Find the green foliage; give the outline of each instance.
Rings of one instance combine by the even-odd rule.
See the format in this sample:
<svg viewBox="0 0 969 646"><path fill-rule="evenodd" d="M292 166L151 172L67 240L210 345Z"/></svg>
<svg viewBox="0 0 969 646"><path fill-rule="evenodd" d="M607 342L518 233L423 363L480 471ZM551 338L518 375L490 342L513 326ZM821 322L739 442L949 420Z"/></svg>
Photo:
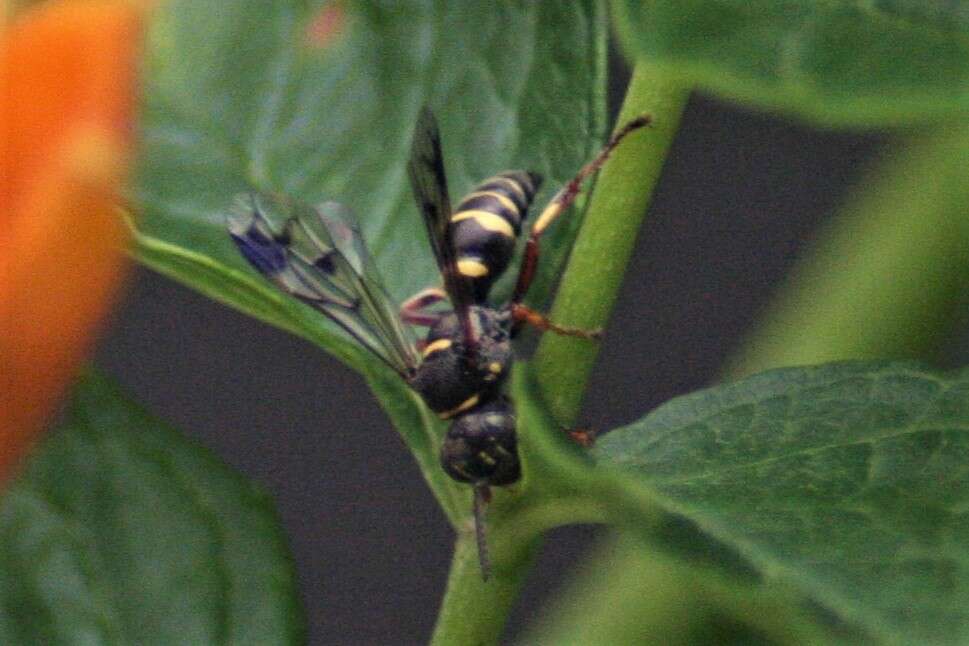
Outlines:
<svg viewBox="0 0 969 646"><path fill-rule="evenodd" d="M885 0L861 3L845 0L818 2L811 0L619 0L613 4L622 41L631 55L674 68L678 75L716 93L756 106L778 109L825 124L864 126L913 123L964 113L969 105L969 18L969 3L959 0Z"/></svg>
<svg viewBox="0 0 969 646"><path fill-rule="evenodd" d="M813 368L780 369L673 400L636 423L609 433L595 449L601 464L612 464L632 473L663 499L662 506L695 522L699 528L736 549L767 577L789 581L843 618L862 625L871 635L902 643L965 643L969 638L969 572L964 559L969 543L963 511L969 496L969 441L969 369L946 377L908 364L846 363Z"/></svg>
<svg viewBox="0 0 969 646"><path fill-rule="evenodd" d="M206 452L135 406L102 377L87 374L77 386L61 427L48 438L15 484L5 492L0 509L0 642L7 644L74 643L200 644L231 643L272 644L294 643L303 631L289 554L268 497Z"/></svg>
<svg viewBox="0 0 969 646"><path fill-rule="evenodd" d="M404 172L412 125L422 103L439 114L453 199L496 170L515 167L538 171L546 177L539 204L589 158L604 136L605 10L593 0L528 3L340 3L346 21L329 42L317 43L310 32L320 7L297 0L222 3L182 0L165 4L154 16L147 43L138 176L136 254L141 262L223 303L311 341L363 374L411 450L458 534L454 564L435 636L436 643L496 643L545 529L571 522L603 522L622 529L621 557L588 568L587 583L544 629L559 643L608 642L648 633L661 641L816 641L831 628L806 609L821 608L851 635L891 642L969 642L965 567L965 431L969 424L969 372L943 376L911 365L868 363L778 370L678 399L600 441L595 462L565 440L558 423L575 415L596 348L576 339L544 341L532 367L518 366L511 388L518 409L523 472L522 484L496 492L488 520L496 576L482 583L468 526L469 491L448 480L436 462L443 426L403 383L316 312L281 294L248 267L226 236L224 216L234 194L251 188L278 191L309 202L335 198L354 209L391 295L399 300L439 280ZM301 635L288 558L264 497L128 402L100 377L88 376L79 385L62 431L53 436L0 506L0 641L291 642ZM651 112L656 127L616 153L602 180L554 313L560 322L597 327L607 319L636 231L692 86L832 125L918 124L965 111L969 59L966 9L961 2L667 0L621 1L614 3L617 32L638 63L622 115ZM769 334L783 349L757 347L744 367L862 355L876 357L899 348L923 349L959 292L969 231L962 213L965 134L944 133L877 182L852 211L846 233L835 233L808 281L819 289L793 293ZM534 302L545 303L581 222L581 209L557 223L546 241ZM498 302L510 291L510 275L494 291Z"/></svg>

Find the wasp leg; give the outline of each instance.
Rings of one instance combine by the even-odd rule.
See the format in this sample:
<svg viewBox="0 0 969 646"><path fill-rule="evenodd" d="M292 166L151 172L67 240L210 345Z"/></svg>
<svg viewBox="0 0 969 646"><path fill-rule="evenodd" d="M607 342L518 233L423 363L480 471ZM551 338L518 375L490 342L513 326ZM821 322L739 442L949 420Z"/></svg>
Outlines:
<svg viewBox="0 0 969 646"><path fill-rule="evenodd" d="M564 431L572 441L581 446L587 448L591 447L594 445L597 435L596 430L589 428L565 428Z"/></svg>
<svg viewBox="0 0 969 646"><path fill-rule="evenodd" d="M599 339L602 335L602 329L588 330L555 324L544 315L519 303L512 303L511 308L511 314L516 323L516 327L512 329L517 333L517 327L526 323L535 327L542 331L548 331L562 335L590 339Z"/></svg>
<svg viewBox="0 0 969 646"><path fill-rule="evenodd" d="M427 327L435 325L440 319L443 314L423 312L425 309L436 303L446 299L446 293L440 288L433 287L422 290L404 302L400 307L399 313L401 320L408 324Z"/></svg>
<svg viewBox="0 0 969 646"><path fill-rule="evenodd" d="M533 280L539 257L539 238L552 222L558 218L575 201L583 182L601 168L611 153L626 135L649 124L651 120L650 115L642 115L628 122L615 132L593 160L581 168L578 172L552 199L542 212L532 228L527 242L523 261L520 269L512 299L513 304L520 303L524 298Z"/></svg>

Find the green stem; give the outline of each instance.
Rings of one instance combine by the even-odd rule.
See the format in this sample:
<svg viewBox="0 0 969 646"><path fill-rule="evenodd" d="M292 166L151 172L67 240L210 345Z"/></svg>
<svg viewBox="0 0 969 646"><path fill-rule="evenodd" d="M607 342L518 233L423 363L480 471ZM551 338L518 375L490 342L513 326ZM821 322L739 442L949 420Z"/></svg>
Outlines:
<svg viewBox="0 0 969 646"><path fill-rule="evenodd" d="M744 351L728 366L727 375L734 378L776 366L808 364L854 358L924 357L935 353L965 295L965 279L969 266L965 205L969 197L965 166L969 160L969 129L949 127L881 164L824 233L814 252L796 267L788 286L776 301L760 327L747 340Z"/></svg>
<svg viewBox="0 0 969 646"><path fill-rule="evenodd" d="M473 532L469 531L459 533L444 599L431 643L434 646L499 643L507 617L525 580L528 569L540 541L536 538L525 543L494 539L498 532L492 532L491 545L493 560L500 568L495 568L487 582L482 580Z"/></svg>
<svg viewBox="0 0 969 646"><path fill-rule="evenodd" d="M629 258L634 248L637 233L660 173L688 96L688 90L670 74L639 61L635 67L617 124L621 124L645 112L653 117L653 126L632 135L619 146L601 172L559 288L551 318L558 323L588 329L603 327L614 305ZM546 333L539 346L535 362L538 380L551 411L559 422L570 425L576 417L590 372L598 351L597 345L583 340Z"/></svg>
<svg viewBox="0 0 969 646"><path fill-rule="evenodd" d="M567 325L598 328L604 324L613 305L639 228L689 92L658 69L639 63L634 70L619 123L648 112L653 118L653 127L630 136L617 150L601 173L559 289L552 319ZM503 527L500 517L494 517L488 529L495 572L487 583L482 582L471 532L460 533L448 583L432 642L436 645L498 643L508 614L523 582L529 565L540 542L539 528ZM561 421L571 421L577 410L596 351L594 344L547 334L537 353L538 379L554 415ZM501 505L497 500L491 511L499 512Z"/></svg>

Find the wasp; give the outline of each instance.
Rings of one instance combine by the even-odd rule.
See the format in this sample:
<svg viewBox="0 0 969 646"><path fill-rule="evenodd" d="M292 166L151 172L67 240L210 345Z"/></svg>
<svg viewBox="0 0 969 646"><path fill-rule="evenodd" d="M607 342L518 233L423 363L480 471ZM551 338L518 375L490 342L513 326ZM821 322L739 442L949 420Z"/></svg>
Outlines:
<svg viewBox="0 0 969 646"><path fill-rule="evenodd" d="M238 196L227 218L229 234L246 260L281 290L320 311L395 372L419 394L431 410L450 423L440 449L441 466L452 479L472 485L474 518L480 565L485 579L489 571L483 512L491 497L491 487L512 485L521 478L514 405L502 390L513 359L512 342L526 323L544 331L587 338L596 338L599 333L558 325L523 304L539 263L541 234L574 202L584 181L596 172L623 138L651 121L645 114L623 125L588 164L551 199L529 231L511 300L498 307L487 302L491 287L510 265L529 208L543 181L539 174L526 171L504 171L480 183L452 209L441 148L439 129L432 111L422 108L414 132L407 172L442 280L442 286L427 287L396 308L385 290L350 209L334 201L311 205L277 194L251 192ZM415 340L414 326L429 328L424 340ZM431 310L434 305L448 301L450 308Z"/></svg>

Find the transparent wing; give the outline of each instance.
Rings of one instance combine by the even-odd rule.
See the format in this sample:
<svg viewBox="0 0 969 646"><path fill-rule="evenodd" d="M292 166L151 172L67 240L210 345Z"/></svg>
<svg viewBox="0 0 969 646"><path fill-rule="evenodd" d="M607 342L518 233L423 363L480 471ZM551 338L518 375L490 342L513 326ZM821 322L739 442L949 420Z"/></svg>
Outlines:
<svg viewBox="0 0 969 646"><path fill-rule="evenodd" d="M410 376L419 361L411 332L399 319L397 309L385 292L349 209L335 202L327 202L314 206L280 196L263 193L248 193L237 196L227 219L229 233L244 257L281 290L314 307L342 327L362 345L404 377Z"/></svg>
<svg viewBox="0 0 969 646"><path fill-rule="evenodd" d="M465 329L469 329L467 309L472 304L472 289L467 279L457 272L457 261L450 233L451 208L441 150L439 130L434 114L425 106L419 115L414 134L408 168L409 175L416 202L425 222L429 239L442 275L445 289Z"/></svg>

